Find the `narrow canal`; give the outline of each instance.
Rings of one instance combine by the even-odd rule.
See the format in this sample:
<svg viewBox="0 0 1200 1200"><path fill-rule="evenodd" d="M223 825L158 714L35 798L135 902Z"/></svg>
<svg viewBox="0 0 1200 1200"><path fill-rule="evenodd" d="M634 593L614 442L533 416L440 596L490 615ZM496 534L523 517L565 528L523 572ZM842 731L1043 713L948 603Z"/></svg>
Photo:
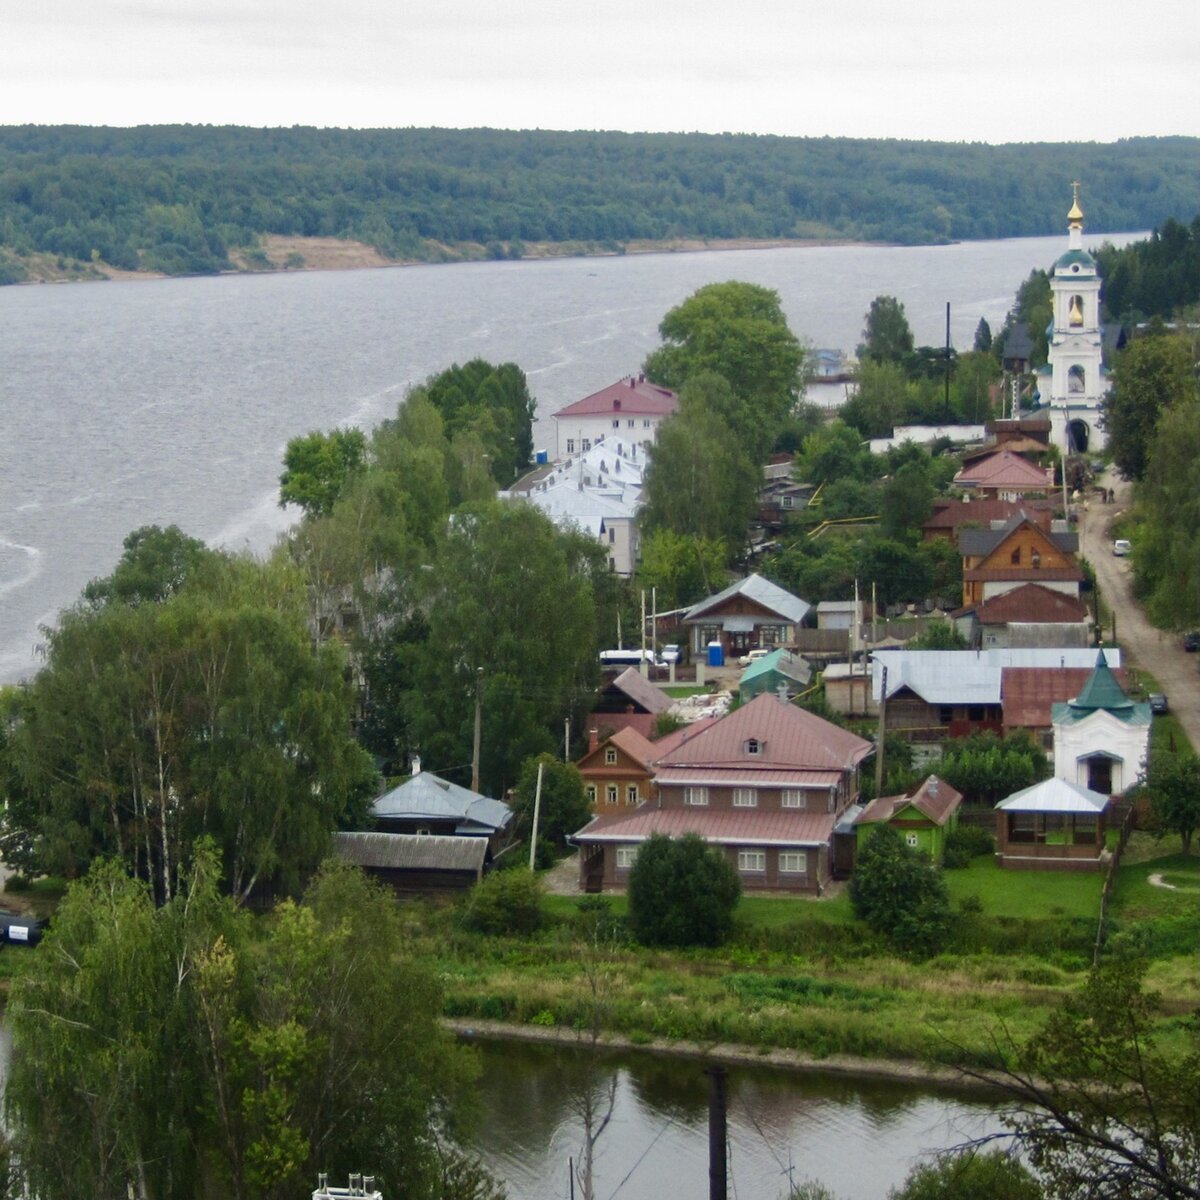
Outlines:
<svg viewBox="0 0 1200 1200"><path fill-rule="evenodd" d="M597 1142L595 1176L597 1200L619 1197L661 1200L708 1195L707 1084L702 1062L640 1054L605 1055L594 1068L588 1054L561 1047L502 1042L480 1042L482 1113L472 1141L473 1148L506 1183L511 1200L565 1200L569 1195L568 1160L579 1155L584 1138L579 1101L590 1078L601 1087L616 1074L613 1118ZM935 1090L921 1085L789 1072L767 1067L729 1068L729 1195L740 1200L775 1200L786 1195L790 1181L818 1180L844 1200L882 1200L922 1157L1003 1127L994 1095Z"/></svg>

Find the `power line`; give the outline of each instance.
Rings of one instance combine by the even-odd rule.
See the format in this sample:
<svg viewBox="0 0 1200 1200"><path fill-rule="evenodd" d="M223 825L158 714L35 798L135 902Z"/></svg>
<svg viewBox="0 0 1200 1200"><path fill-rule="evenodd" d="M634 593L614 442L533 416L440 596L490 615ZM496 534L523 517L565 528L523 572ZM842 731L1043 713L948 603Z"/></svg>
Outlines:
<svg viewBox="0 0 1200 1200"><path fill-rule="evenodd" d="M670 1125L674 1124L675 1119L671 1116L664 1124L618 1185L610 1196L610 1200L613 1200L632 1176L645 1158Z"/></svg>

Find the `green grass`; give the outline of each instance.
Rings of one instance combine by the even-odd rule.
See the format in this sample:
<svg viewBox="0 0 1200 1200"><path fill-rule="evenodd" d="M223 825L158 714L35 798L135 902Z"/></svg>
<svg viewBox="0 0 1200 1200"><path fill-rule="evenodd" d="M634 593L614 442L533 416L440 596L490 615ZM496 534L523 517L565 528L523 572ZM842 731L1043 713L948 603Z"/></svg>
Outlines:
<svg viewBox="0 0 1200 1200"><path fill-rule="evenodd" d="M943 872L952 901L956 903L966 897L978 897L986 916L1020 918L1040 918L1055 916L1098 918L1103 876L1099 871L1088 872L1022 871L1001 870L992 859L982 857L974 860L968 869Z"/></svg>
<svg viewBox="0 0 1200 1200"><path fill-rule="evenodd" d="M1195 890L1186 891L1155 887L1148 882L1151 874L1160 874L1184 887L1200 890L1200 857L1195 853L1187 855L1171 851L1180 844L1175 837L1162 841L1159 856L1131 863L1124 863L1118 875L1112 902L1113 915L1120 921L1132 921L1168 917L1195 915L1200 904Z"/></svg>
<svg viewBox="0 0 1200 1200"><path fill-rule="evenodd" d="M660 685L662 691L672 698L681 699L696 695L709 693L712 689L693 685Z"/></svg>

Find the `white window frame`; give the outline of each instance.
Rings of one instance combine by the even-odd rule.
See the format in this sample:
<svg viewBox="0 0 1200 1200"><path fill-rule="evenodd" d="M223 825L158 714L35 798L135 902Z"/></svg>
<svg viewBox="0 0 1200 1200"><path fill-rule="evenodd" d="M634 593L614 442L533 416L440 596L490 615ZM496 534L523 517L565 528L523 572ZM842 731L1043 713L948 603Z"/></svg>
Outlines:
<svg viewBox="0 0 1200 1200"><path fill-rule="evenodd" d="M757 790L753 788L741 787L733 788L733 794L732 803L734 808L750 808L757 807Z"/></svg>
<svg viewBox="0 0 1200 1200"><path fill-rule="evenodd" d="M753 756L759 756L762 752L764 744L760 739L755 738L751 738L746 741L745 749L747 754Z"/></svg>
<svg viewBox="0 0 1200 1200"><path fill-rule="evenodd" d="M566 452L569 454L573 454L575 450L575 438L568 438L566 441Z"/></svg>
<svg viewBox="0 0 1200 1200"><path fill-rule="evenodd" d="M606 786L605 803L612 805L617 804L619 799L619 789L617 784L608 784Z"/></svg>
<svg viewBox="0 0 1200 1200"><path fill-rule="evenodd" d="M590 804L595 805L597 798L597 788L595 784L587 784L585 788L585 795Z"/></svg>
<svg viewBox="0 0 1200 1200"><path fill-rule="evenodd" d="M807 876L807 853L803 851L779 851L779 873L783 874Z"/></svg>
<svg viewBox="0 0 1200 1200"><path fill-rule="evenodd" d="M803 789L783 789L781 795L781 808L802 811L807 810L807 792Z"/></svg>
<svg viewBox="0 0 1200 1200"><path fill-rule="evenodd" d="M587 438L583 438L581 444L581 449L583 453L591 449L591 439Z"/></svg>
<svg viewBox="0 0 1200 1200"><path fill-rule="evenodd" d="M640 846L617 846L616 851L615 864L617 870L628 870L632 868Z"/></svg>
<svg viewBox="0 0 1200 1200"><path fill-rule="evenodd" d="M620 419L615 417L612 421L612 429L620 429Z"/></svg>
<svg viewBox="0 0 1200 1200"><path fill-rule="evenodd" d="M606 748L605 753L605 761L606 765L615 765L617 762L617 752L615 748L611 746Z"/></svg>
<svg viewBox="0 0 1200 1200"><path fill-rule="evenodd" d="M626 804L637 805L640 801L639 785L635 783L627 785L626 794Z"/></svg>
<svg viewBox="0 0 1200 1200"><path fill-rule="evenodd" d="M920 845L919 835L914 832L908 832L905 836L906 845L910 848L917 849Z"/></svg>
<svg viewBox="0 0 1200 1200"><path fill-rule="evenodd" d="M690 806L707 806L709 802L708 792L708 788L703 786L686 786L684 790L683 800L685 805Z"/></svg>
<svg viewBox="0 0 1200 1200"><path fill-rule="evenodd" d="M739 849L737 859L739 872L746 873L763 873L766 869L766 851L754 849Z"/></svg>

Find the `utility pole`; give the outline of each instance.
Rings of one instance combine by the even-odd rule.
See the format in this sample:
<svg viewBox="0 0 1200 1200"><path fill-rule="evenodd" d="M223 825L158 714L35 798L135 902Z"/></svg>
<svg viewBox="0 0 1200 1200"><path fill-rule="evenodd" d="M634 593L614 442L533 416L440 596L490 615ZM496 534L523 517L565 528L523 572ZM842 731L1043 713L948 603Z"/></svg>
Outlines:
<svg viewBox="0 0 1200 1200"><path fill-rule="evenodd" d="M645 591L643 588L640 593L641 619L640 623L641 627L641 656L640 671L643 677L648 677L649 673L645 655L646 649L646 602Z"/></svg>
<svg viewBox="0 0 1200 1200"><path fill-rule="evenodd" d="M945 353L944 402L946 420L949 421L951 416L950 405L951 344L950 322L951 316L951 304L947 301L946 309Z"/></svg>
<svg viewBox="0 0 1200 1200"><path fill-rule="evenodd" d="M884 774L884 749L886 730L887 665L883 665L882 670L877 741L875 784L876 796L882 795Z"/></svg>
<svg viewBox="0 0 1200 1200"><path fill-rule="evenodd" d="M529 867L530 871L534 870L539 821L540 817L540 800L543 776L544 763L539 760L535 791L535 801L530 848Z"/></svg>
<svg viewBox="0 0 1200 1200"><path fill-rule="evenodd" d="M480 783L481 722L482 714L482 686L483 668L479 667L477 671L476 680L476 695L474 724L471 789L478 794Z"/></svg>
<svg viewBox="0 0 1200 1200"><path fill-rule="evenodd" d="M564 762L570 762L570 727L571 723L569 715L565 719L564 746Z"/></svg>
<svg viewBox="0 0 1200 1200"><path fill-rule="evenodd" d="M727 1166L726 1070L723 1066L714 1065L705 1069L709 1079L709 1200L727 1200Z"/></svg>

